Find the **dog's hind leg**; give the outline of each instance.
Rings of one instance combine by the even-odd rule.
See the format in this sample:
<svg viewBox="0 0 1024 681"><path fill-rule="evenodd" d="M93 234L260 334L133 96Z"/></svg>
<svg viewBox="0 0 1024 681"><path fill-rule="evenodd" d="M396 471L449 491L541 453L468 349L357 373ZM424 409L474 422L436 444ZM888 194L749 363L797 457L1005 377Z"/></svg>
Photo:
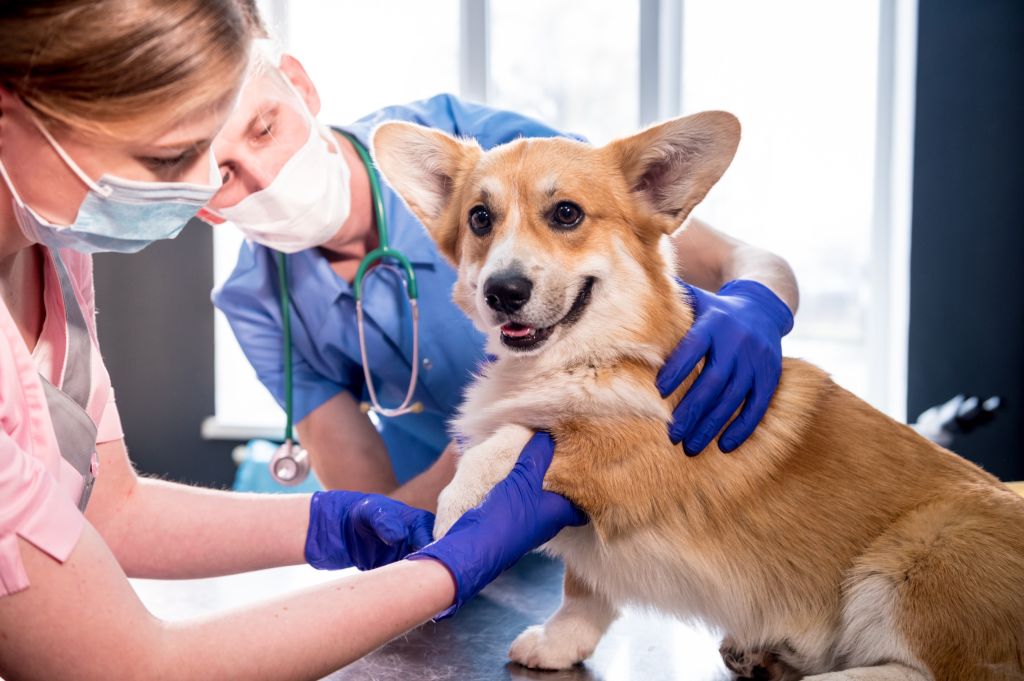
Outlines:
<svg viewBox="0 0 1024 681"><path fill-rule="evenodd" d="M738 645L730 636L722 642L719 651L722 657L722 661L737 681L797 681L805 677L801 672L789 664L774 650L763 648L753 649Z"/></svg>
<svg viewBox="0 0 1024 681"><path fill-rule="evenodd" d="M890 664L868 667L861 667L804 677L804 681L932 681L932 677L916 669L900 664Z"/></svg>
<svg viewBox="0 0 1024 681"><path fill-rule="evenodd" d="M618 615L617 610L606 597L598 593L583 581L567 565L565 575L563 603L557 612L543 625L527 628L513 643L509 652L510 659L527 667L553 670L566 669L590 656L607 629Z"/></svg>
<svg viewBox="0 0 1024 681"><path fill-rule="evenodd" d="M849 667L866 666L884 661L924 670L936 681L1024 681L1024 538L1019 528L1024 526L1024 505L1008 491L1000 496L980 489L918 507L898 520L869 547L851 570L845 589L843 628L838 647L839 658Z"/></svg>

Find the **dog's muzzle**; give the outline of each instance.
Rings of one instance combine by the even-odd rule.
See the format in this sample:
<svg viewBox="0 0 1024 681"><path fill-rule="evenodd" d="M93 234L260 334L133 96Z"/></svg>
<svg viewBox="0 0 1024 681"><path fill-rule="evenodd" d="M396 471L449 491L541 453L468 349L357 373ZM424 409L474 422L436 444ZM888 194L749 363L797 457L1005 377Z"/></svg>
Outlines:
<svg viewBox="0 0 1024 681"><path fill-rule="evenodd" d="M510 320L501 326L500 332L502 344L510 349L518 351L526 351L535 349L548 339L558 326L570 326L579 320L590 301L592 292L596 279L589 276L584 282L568 312L556 323L545 327L534 327L522 324L514 320L514 315L491 304L489 296L487 302L494 310L509 313ZM528 293L526 299L521 302L516 309L520 309L529 298Z"/></svg>

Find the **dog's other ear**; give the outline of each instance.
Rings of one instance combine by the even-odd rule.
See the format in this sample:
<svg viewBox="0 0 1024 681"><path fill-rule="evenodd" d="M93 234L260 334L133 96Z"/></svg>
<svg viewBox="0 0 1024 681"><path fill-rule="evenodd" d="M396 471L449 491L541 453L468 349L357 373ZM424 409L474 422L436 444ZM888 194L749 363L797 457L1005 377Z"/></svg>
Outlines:
<svg viewBox="0 0 1024 681"><path fill-rule="evenodd" d="M734 115L720 111L709 111L671 120L651 127L634 135L611 142L608 147L613 153L630 188L652 212L670 219L662 222L667 231L675 229L702 199L731 163L740 139L740 124Z"/></svg>
<svg viewBox="0 0 1024 681"><path fill-rule="evenodd" d="M395 189L411 210L424 225L445 256L454 261L456 251L457 225L444 225L443 218L453 196L459 174L479 152L479 147L474 143L460 141L442 132L418 125L404 122L388 122L380 125L372 132L371 145L375 164L388 183Z"/></svg>

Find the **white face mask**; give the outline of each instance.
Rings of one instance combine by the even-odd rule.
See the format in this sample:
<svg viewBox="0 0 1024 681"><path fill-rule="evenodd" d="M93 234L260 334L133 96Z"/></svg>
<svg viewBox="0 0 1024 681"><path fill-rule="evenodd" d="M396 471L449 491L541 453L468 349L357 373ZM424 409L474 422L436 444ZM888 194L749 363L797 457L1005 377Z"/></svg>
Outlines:
<svg viewBox="0 0 1024 681"><path fill-rule="evenodd" d="M291 253L322 245L334 236L348 218L351 208L350 170L331 131L317 122L307 110L311 127L306 141L285 164L268 186L246 197L233 206L214 210L219 216L235 224L246 237L260 244L285 253Z"/></svg>

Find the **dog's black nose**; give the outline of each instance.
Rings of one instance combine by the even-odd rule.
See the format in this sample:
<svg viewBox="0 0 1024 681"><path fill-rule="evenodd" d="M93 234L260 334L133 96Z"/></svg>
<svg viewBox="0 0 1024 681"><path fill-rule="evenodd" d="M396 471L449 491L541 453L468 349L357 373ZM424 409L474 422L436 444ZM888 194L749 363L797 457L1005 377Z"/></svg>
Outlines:
<svg viewBox="0 0 1024 681"><path fill-rule="evenodd" d="M484 285L484 292L487 304L494 310L511 314L522 308L530 298L532 287L532 281L519 274L513 273L511 274L498 274L490 276Z"/></svg>

